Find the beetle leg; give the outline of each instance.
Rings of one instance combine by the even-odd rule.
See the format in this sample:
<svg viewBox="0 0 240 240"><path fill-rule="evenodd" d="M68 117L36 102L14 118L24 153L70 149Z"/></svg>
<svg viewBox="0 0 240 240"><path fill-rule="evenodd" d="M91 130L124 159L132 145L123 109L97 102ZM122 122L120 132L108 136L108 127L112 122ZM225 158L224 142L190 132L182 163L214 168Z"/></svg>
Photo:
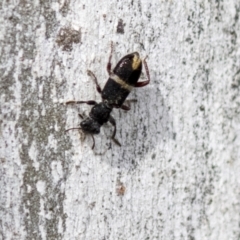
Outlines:
<svg viewBox="0 0 240 240"><path fill-rule="evenodd" d="M113 50L113 43L111 40L111 49L108 62L107 65L107 71L110 76L111 73L111 61Z"/></svg>
<svg viewBox="0 0 240 240"><path fill-rule="evenodd" d="M131 109L131 107L129 106L131 102L137 102L137 99L129 99L124 101L126 102L124 103L129 103L126 105L122 105L121 108L122 109L127 111Z"/></svg>
<svg viewBox="0 0 240 240"><path fill-rule="evenodd" d="M79 113L78 115L82 120L84 118L83 115Z"/></svg>
<svg viewBox="0 0 240 240"><path fill-rule="evenodd" d="M87 69L87 74L92 77L96 85L97 92L98 91L101 95L102 90L99 84L95 75L92 71L88 70Z"/></svg>
<svg viewBox="0 0 240 240"><path fill-rule="evenodd" d="M143 87L147 85L148 83L149 85L149 80L141 82L137 82L135 85L135 87Z"/></svg>
<svg viewBox="0 0 240 240"><path fill-rule="evenodd" d="M94 149L95 145L95 140L93 135L91 134L93 141L92 149Z"/></svg>
<svg viewBox="0 0 240 240"><path fill-rule="evenodd" d="M93 100L85 101L77 101L71 100L66 102L67 106L69 104L80 104L85 103L89 105L93 105L97 104L97 102Z"/></svg>
<svg viewBox="0 0 240 240"><path fill-rule="evenodd" d="M122 104L121 109L128 111L131 109L129 106L123 105Z"/></svg>
<svg viewBox="0 0 240 240"><path fill-rule="evenodd" d="M110 123L114 126L114 130L112 136L112 140L119 146L121 146L120 142L116 139L115 140L116 130L116 122L114 118L110 115L109 120Z"/></svg>
<svg viewBox="0 0 240 240"><path fill-rule="evenodd" d="M118 108L120 108L126 111L130 110L130 107L125 105L123 105L119 107L118 105L112 104L111 103L111 107Z"/></svg>
<svg viewBox="0 0 240 240"><path fill-rule="evenodd" d="M135 87L143 87L147 85L148 83L149 85L150 79L149 71L146 60L147 56L144 60L143 58L143 62L147 76L147 80L142 82L137 82L135 85Z"/></svg>

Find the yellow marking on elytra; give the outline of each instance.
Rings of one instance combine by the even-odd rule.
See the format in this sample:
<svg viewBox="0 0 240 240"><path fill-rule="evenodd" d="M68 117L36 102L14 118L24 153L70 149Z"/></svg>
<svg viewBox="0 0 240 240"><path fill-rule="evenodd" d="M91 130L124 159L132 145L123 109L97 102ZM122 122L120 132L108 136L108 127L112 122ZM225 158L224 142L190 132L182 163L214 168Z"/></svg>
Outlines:
<svg viewBox="0 0 240 240"><path fill-rule="evenodd" d="M140 67L138 66L140 65L142 61L141 58L140 58L138 53L136 53L135 52L134 57L132 61L132 69L135 70Z"/></svg>
<svg viewBox="0 0 240 240"><path fill-rule="evenodd" d="M112 79L117 83L120 85L121 85L121 87L128 90L129 91L131 91L133 87L133 86L130 85L124 81L116 75L115 74L111 74L110 77Z"/></svg>

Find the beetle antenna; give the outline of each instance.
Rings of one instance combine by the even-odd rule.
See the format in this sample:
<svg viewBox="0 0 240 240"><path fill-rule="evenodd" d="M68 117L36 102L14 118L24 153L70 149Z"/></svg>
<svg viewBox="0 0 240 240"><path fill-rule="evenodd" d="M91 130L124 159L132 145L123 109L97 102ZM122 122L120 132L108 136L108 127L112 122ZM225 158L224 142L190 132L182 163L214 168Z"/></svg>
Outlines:
<svg viewBox="0 0 240 240"><path fill-rule="evenodd" d="M95 140L93 135L91 134L93 141L92 149L94 149L95 145Z"/></svg>
<svg viewBox="0 0 240 240"><path fill-rule="evenodd" d="M64 131L66 132L70 130L73 130L78 129L79 130L83 128L70 128L66 130Z"/></svg>

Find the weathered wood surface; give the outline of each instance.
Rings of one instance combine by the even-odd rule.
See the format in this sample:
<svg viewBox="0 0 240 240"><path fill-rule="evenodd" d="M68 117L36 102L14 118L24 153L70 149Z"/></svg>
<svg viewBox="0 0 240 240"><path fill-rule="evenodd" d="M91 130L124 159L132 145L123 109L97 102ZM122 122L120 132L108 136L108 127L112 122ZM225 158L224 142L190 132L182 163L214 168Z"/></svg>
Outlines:
<svg viewBox="0 0 240 240"><path fill-rule="evenodd" d="M164 239L234 240L240 237L240 107L240 38L239 1L234 0L212 1L110 1L13 1L2 0L0 6L1 96L0 185L0 239ZM111 126L102 127L101 135L96 137L96 149L91 151L92 139L88 136L84 141L79 132L73 131L65 134L64 130L79 125L78 113L90 110L89 106L66 106L61 103L70 100L100 100L92 80L87 74L87 69L94 71L102 87L107 79L106 66L110 49L110 41L114 42L114 63L127 53L137 51L144 57L148 55L151 83L147 87L134 90L129 98L139 100L131 104L131 111L113 110L118 125L117 138L122 144L121 148L110 142Z"/></svg>

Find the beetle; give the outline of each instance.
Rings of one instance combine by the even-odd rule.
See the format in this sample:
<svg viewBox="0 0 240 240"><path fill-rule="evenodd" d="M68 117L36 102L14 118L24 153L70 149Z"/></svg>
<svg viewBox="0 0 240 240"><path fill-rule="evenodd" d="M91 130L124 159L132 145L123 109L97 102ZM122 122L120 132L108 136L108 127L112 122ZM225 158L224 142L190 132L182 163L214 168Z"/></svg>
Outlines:
<svg viewBox="0 0 240 240"><path fill-rule="evenodd" d="M93 105L88 117L84 119L80 124L80 127L67 129L67 131L74 129L81 129L84 133L92 135L93 141L92 149L94 149L95 141L93 135L100 133L100 129L103 124L109 122L113 125L114 128L112 136L112 139L117 145L122 146L115 138L116 132L116 123L115 119L111 115L113 108L120 108L124 110L130 110L130 107L124 105L124 103L129 94L134 87L143 87L150 83L150 77L148 67L146 62L146 58L142 60L138 52L134 52L123 57L117 64L112 71L111 68L111 61L113 50L113 45L111 42L111 50L107 65L107 70L109 77L103 89L100 86L96 77L93 72L89 70L87 71L88 75L92 77L95 83L97 91L101 94L102 100L99 104L95 100L83 101L76 101L72 100L65 103L68 104L81 104L85 103L89 105ZM147 77L147 80L138 82L142 71L142 65L144 65ZM83 118L80 114L78 115Z"/></svg>

